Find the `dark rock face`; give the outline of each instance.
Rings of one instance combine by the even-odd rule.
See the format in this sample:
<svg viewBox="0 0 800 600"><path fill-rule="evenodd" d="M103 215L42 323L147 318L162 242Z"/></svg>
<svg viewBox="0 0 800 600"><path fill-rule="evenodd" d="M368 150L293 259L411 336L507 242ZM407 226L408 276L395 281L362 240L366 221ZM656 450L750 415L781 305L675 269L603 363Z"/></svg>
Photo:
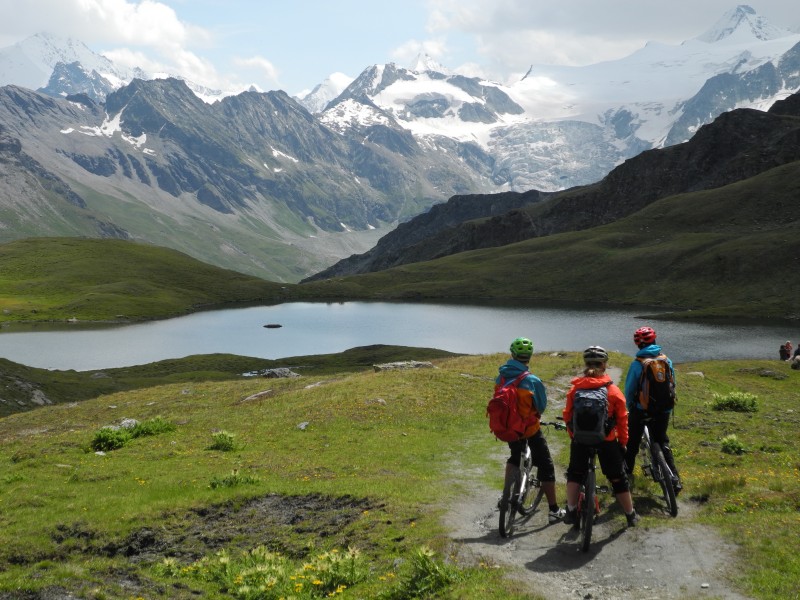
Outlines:
<svg viewBox="0 0 800 600"><path fill-rule="evenodd" d="M77 62L66 64L61 62L56 64L47 85L39 90L46 94L59 97L82 94L96 102L103 102L108 94L112 92L114 88L111 82L95 71L88 72Z"/></svg>
<svg viewBox="0 0 800 600"><path fill-rule="evenodd" d="M341 275L379 271L403 264L427 260L461 251L475 248L478 241L474 235L465 235L465 224L469 221L506 213L511 210L540 201L552 194L534 191L525 193L509 192L499 194L454 196L448 202L434 206L426 213L415 217L380 239L374 248L362 255L354 255L303 281L319 280ZM494 245L484 238L483 243Z"/></svg>
<svg viewBox="0 0 800 600"><path fill-rule="evenodd" d="M87 171L96 175L107 177L113 175L116 171L116 162L107 156L94 156L78 154L68 154L69 158Z"/></svg>

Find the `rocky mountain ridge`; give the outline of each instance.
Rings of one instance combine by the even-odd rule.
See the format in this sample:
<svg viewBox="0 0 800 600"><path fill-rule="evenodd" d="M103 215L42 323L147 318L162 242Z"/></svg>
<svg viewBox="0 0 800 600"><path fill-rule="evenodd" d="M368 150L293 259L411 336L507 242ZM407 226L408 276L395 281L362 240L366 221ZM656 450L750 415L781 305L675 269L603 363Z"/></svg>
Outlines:
<svg viewBox="0 0 800 600"><path fill-rule="evenodd" d="M361 255L352 256L311 277L307 281L378 271L404 264L429 260L474 249L502 246L531 238L584 229L611 222L636 212L654 201L676 194L716 188L747 179L781 165L800 160L800 92L776 103L767 112L750 109L738 109L721 115L711 123L703 126L690 141L667 148L647 151L617 167L598 183L548 195L536 191L510 196L515 206L497 203L495 212L485 197L456 197L381 238L374 248ZM483 211L462 211L461 203L480 206Z"/></svg>
<svg viewBox="0 0 800 600"><path fill-rule="evenodd" d="M423 56L407 69L393 64L370 66L323 107L323 98L343 84L342 78L331 79L308 107L281 91L219 94L181 79L132 78L75 41L63 44L46 35L24 56L39 86L49 67L53 69L40 94L13 84L0 89L0 241L35 235L123 236L175 248L206 262L279 281L295 282L326 270L348 256L361 256L394 227L451 198L474 194L490 204L480 210L461 208L463 218L500 217L504 207L521 209L525 202L504 194L511 192L532 198L598 182L619 165L649 149L680 144L721 113L741 106L764 108L800 88L800 35L770 26L749 7L739 5L704 36L677 47L654 43L621 60L577 69L535 65L523 79L512 86L456 74ZM353 259L366 269L429 256L427 248L412 252L405 242L406 258ZM10 50L0 50L0 84L12 76L4 61ZM403 234L424 245L419 220ZM608 84L624 76L631 82L623 87ZM548 97L543 90L554 88L561 96ZM447 242L438 252L451 252L454 244Z"/></svg>
<svg viewBox="0 0 800 600"><path fill-rule="evenodd" d="M465 154L455 142L449 155L433 154L414 139L376 125L367 140L335 134L284 92L245 92L213 104L204 103L180 79L136 81L109 94L103 106L85 95L56 98L15 86L0 87L0 133L4 141L0 153L0 240L17 239L26 235L75 235L128 237L178 249L209 263L279 281L296 281L349 254L374 244L377 233L446 199L454 190L462 192L491 188L476 172L483 157L474 157L468 166L460 155Z"/></svg>

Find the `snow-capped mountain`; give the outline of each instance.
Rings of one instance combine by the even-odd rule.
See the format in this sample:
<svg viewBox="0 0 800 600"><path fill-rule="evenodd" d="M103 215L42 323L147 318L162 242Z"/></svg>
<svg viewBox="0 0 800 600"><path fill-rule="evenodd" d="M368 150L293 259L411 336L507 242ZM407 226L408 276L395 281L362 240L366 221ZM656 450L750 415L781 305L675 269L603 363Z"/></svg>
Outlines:
<svg viewBox="0 0 800 600"><path fill-rule="evenodd" d="M406 69L392 63L367 67L356 79L337 72L297 100L328 127L342 134L380 125L401 135L409 134L427 147L447 153L455 143L463 150L470 144L495 163L491 177L499 191L536 189L551 191L598 181L616 165L646 149L668 146L689 139L699 127L723 112L740 106L765 109L800 86L791 50L800 42L800 34L772 25L748 5L739 5L724 14L720 20L702 34L675 46L652 41L626 58L579 67L533 65L522 79L509 85L456 74L422 53ZM102 103L106 94L137 77L145 79L161 78L169 75L125 72L78 41L41 34L0 51L0 84L11 83L57 95L84 93ZM210 103L245 90L210 90L172 73L187 84L203 101Z"/></svg>
<svg viewBox="0 0 800 600"><path fill-rule="evenodd" d="M13 45L0 50L0 85L13 84L35 90L49 85L54 71L59 64L67 65L78 62L84 74L96 73L110 83L115 89L128 82L134 77L148 78L142 70L129 70L121 69L110 60L103 56L94 52L81 42L72 38L65 38L48 33L39 33Z"/></svg>
<svg viewBox="0 0 800 600"><path fill-rule="evenodd" d="M549 191L597 181L619 163L647 149L687 141L699 127L725 111L740 107L766 108L800 88L800 80L794 56L799 53L800 34L771 25L750 7L742 4L727 12L714 26L699 36L676 46L652 42L626 58L580 67L533 65L523 79L510 85L455 75L422 55L408 69L391 64L370 66L319 115L323 123L340 132L380 122L400 127L433 146L445 139L476 144L496 161L493 178L504 189L522 191L533 188Z"/></svg>
<svg viewBox="0 0 800 600"><path fill-rule="evenodd" d="M712 43L738 35L746 42L750 37L766 41L786 36L786 31L767 22L765 18L758 15L754 9L747 5L740 5L725 14L714 26L696 38L702 42Z"/></svg>
<svg viewBox="0 0 800 600"><path fill-rule="evenodd" d="M323 111L330 101L338 97L353 81L353 77L338 72L332 74L308 93L298 95L297 98L311 113L318 113Z"/></svg>

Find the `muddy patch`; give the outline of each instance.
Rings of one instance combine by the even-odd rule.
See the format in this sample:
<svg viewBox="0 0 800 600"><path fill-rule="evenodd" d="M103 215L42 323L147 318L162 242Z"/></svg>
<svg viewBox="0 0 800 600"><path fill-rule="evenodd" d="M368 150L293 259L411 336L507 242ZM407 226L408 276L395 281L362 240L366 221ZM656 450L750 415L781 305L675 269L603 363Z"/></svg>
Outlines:
<svg viewBox="0 0 800 600"><path fill-rule="evenodd" d="M235 501L200 508L183 513L167 515L158 528L143 528L133 533L115 547L106 548L109 556L123 555L133 562L153 561L165 556L191 561L224 548L234 552L263 545L274 551L293 558L303 558L307 554L312 541L322 538L333 538L337 544L348 546L347 526L356 521L365 511L380 508L373 501L349 496L335 497L320 495L290 496L271 494L246 501Z"/></svg>
<svg viewBox="0 0 800 600"><path fill-rule="evenodd" d="M162 515L157 525L139 528L121 540L110 540L83 522L59 525L50 533L56 550L49 556L27 556L23 553L14 554L14 564L29 564L44 560L61 561L77 555L125 558L127 564L103 575L95 574L108 582L108 589L122 589L127 597L192 597L191 590L165 589L147 578L141 566L171 557L187 564L225 548L233 553L261 546L295 559L303 559L322 538L329 538L334 546L346 547L355 543L352 525L367 511L378 510L384 506L367 499L348 496L329 496L317 494L298 496L271 494L252 499L233 501ZM0 600L64 600L87 597L78 591L58 587L32 592L0 593Z"/></svg>

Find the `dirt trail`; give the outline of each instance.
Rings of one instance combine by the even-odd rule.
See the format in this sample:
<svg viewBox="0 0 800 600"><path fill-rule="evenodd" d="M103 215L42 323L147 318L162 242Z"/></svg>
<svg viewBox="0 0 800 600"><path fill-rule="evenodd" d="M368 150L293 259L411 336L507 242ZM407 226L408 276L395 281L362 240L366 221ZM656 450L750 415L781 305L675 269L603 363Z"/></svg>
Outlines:
<svg viewBox="0 0 800 600"><path fill-rule="evenodd" d="M446 515L445 522L466 558L483 561L510 569L509 576L525 583L532 593L537 593L550 600L639 600L713 598L744 600L748 598L732 590L725 578L730 574L734 549L722 542L712 529L693 523L694 503L681 498L678 524L662 512L657 503L639 499L636 503L637 510L643 517L638 527L630 529L625 528L625 519L615 502L608 498L609 508L602 512L594 529L591 548L586 554L578 549L577 531L562 523L548 525L545 511L541 510L519 525L513 537L507 540L499 536L497 503L506 448L498 445L498 451L486 467L498 473L497 490L481 484L481 473L460 473L471 480L468 494L457 499ZM549 405L544 418L551 419L562 412L568 379L548 384ZM568 450L565 433L548 431L547 438L554 457ZM565 504L563 472L557 470L559 504ZM616 382L621 370L611 368L610 373Z"/></svg>

